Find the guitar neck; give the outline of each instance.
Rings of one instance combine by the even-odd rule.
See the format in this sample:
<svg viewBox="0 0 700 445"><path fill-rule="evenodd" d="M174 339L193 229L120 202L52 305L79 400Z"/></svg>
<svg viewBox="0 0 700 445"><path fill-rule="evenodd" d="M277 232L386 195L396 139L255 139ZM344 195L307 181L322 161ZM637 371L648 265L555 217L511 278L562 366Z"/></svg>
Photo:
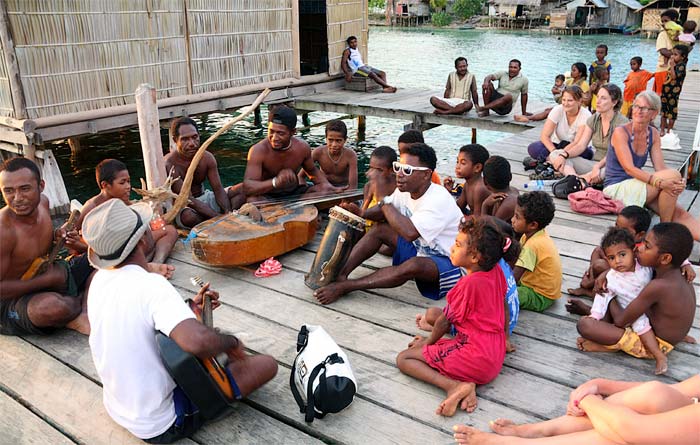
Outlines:
<svg viewBox="0 0 700 445"><path fill-rule="evenodd" d="M56 242L48 257L48 262L51 263L55 260L60 251L63 247L65 243L65 238L61 236ZM76 221L80 213L78 210L73 210L70 214L66 224L66 231L70 231L74 228Z"/></svg>
<svg viewBox="0 0 700 445"><path fill-rule="evenodd" d="M201 317L202 323L208 327L213 328L213 317L211 299L208 295L204 295L203 300L203 305Z"/></svg>

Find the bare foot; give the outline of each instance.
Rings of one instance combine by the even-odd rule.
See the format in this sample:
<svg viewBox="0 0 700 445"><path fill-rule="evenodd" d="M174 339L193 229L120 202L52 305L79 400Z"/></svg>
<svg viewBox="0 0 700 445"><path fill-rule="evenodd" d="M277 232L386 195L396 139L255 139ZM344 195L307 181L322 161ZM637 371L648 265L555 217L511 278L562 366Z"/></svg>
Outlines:
<svg viewBox="0 0 700 445"><path fill-rule="evenodd" d="M431 325L427 322L425 314L417 314L416 317L416 324L419 329L426 331L432 331L432 325Z"/></svg>
<svg viewBox="0 0 700 445"><path fill-rule="evenodd" d="M579 336L577 340L577 345L578 349L584 352L616 352L612 349L609 349L605 346Z"/></svg>
<svg viewBox="0 0 700 445"><path fill-rule="evenodd" d="M530 120L527 116L521 115L515 115L514 118L515 121L520 122L526 123L530 121Z"/></svg>
<svg viewBox="0 0 700 445"><path fill-rule="evenodd" d="M516 347L511 343L510 339L507 339L506 342L506 353L511 353L516 351Z"/></svg>
<svg viewBox="0 0 700 445"><path fill-rule="evenodd" d="M344 287L345 280L341 281L337 281L326 286L320 288L315 291L313 295L321 304L329 304L335 302L339 298L347 293Z"/></svg>
<svg viewBox="0 0 700 445"><path fill-rule="evenodd" d="M570 313L578 315L590 315L590 311L591 307L587 304L580 300L576 299L568 299L565 305L566 310Z"/></svg>
<svg viewBox="0 0 700 445"><path fill-rule="evenodd" d="M695 338L689 335L686 335L682 341L688 343L692 344L696 344L697 342Z"/></svg>
<svg viewBox="0 0 700 445"><path fill-rule="evenodd" d="M512 438L506 438L490 433L483 432L475 428L464 425L456 425L452 428L454 432L453 436L457 444L482 445L496 445L512 443Z"/></svg>
<svg viewBox="0 0 700 445"><path fill-rule="evenodd" d="M478 116L481 117L485 117L489 115L489 110L482 110L478 112Z"/></svg>
<svg viewBox="0 0 700 445"><path fill-rule="evenodd" d="M660 358L656 358L656 362L655 375L660 375L665 374L668 370L668 364L666 356L662 354Z"/></svg>
<svg viewBox="0 0 700 445"><path fill-rule="evenodd" d="M435 114L441 115L445 114L449 114L448 111L439 109L436 109L432 112Z"/></svg>
<svg viewBox="0 0 700 445"><path fill-rule="evenodd" d="M593 298L594 296L592 289L588 289L583 287L579 287L577 288L568 288L567 291L570 295L574 296L583 297Z"/></svg>
<svg viewBox="0 0 700 445"><path fill-rule="evenodd" d="M84 335L90 335L90 324L88 319L87 312L84 311L74 319L67 323L65 327L76 331Z"/></svg>
<svg viewBox="0 0 700 445"><path fill-rule="evenodd" d="M175 268L174 266L167 264L151 262L147 264L147 271L151 273L155 273L161 275L167 279L171 278Z"/></svg>
<svg viewBox="0 0 700 445"><path fill-rule="evenodd" d="M526 438L536 438L543 436L534 430L534 424L525 424L519 425L508 419L500 418L489 422L489 426L496 434L503 436L512 436Z"/></svg>
<svg viewBox="0 0 700 445"><path fill-rule="evenodd" d="M439 406L435 413L446 417L450 417L454 415L458 406L470 413L476 409L477 405L477 401L475 389L476 385L471 382L461 382L453 388L447 393L447 397Z"/></svg>
<svg viewBox="0 0 700 445"><path fill-rule="evenodd" d="M384 89L383 87L383 92L386 93L394 93L398 90L397 89L396 87L385 87Z"/></svg>

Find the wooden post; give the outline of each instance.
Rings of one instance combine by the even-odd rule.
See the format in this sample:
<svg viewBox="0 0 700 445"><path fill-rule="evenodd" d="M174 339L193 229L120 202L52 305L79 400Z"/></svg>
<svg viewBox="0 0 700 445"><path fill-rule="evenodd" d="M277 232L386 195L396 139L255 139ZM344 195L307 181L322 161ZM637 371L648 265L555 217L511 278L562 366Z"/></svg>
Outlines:
<svg viewBox="0 0 700 445"><path fill-rule="evenodd" d="M476 144L477 142L477 129L475 128L471 128L471 142L472 144Z"/></svg>
<svg viewBox="0 0 700 445"><path fill-rule="evenodd" d="M311 124L308 111L307 113L302 113L302 121L303 125L307 127L311 125Z"/></svg>
<svg viewBox="0 0 700 445"><path fill-rule="evenodd" d="M153 189L163 184L166 177L165 167L162 147L160 137L160 130L158 112L156 101L156 89L147 84L141 84L136 91L135 96L137 111L139 130L143 154L147 185L148 189Z"/></svg>
<svg viewBox="0 0 700 445"><path fill-rule="evenodd" d="M254 111L254 125L258 127L262 126L262 120L260 107L256 107L256 108Z"/></svg>
<svg viewBox="0 0 700 445"><path fill-rule="evenodd" d="M362 115L358 115L357 118L357 138L358 142L361 142L365 140L366 128L366 116Z"/></svg>
<svg viewBox="0 0 700 445"><path fill-rule="evenodd" d="M7 76L10 86L10 90L13 106L15 119L25 119L28 117L26 107L25 97L23 92L21 78L18 65L15 54L15 49L13 39L10 30L11 28L5 1L0 1L0 41L6 64Z"/></svg>
<svg viewBox="0 0 700 445"><path fill-rule="evenodd" d="M300 31L299 8L299 1L295 0L291 0L292 7L291 11L292 17L292 70L293 76L297 79L301 77L300 68Z"/></svg>
<svg viewBox="0 0 700 445"><path fill-rule="evenodd" d="M69 146L71 150L71 155L72 157L76 157L82 150L80 139L77 137L71 137L67 140Z"/></svg>

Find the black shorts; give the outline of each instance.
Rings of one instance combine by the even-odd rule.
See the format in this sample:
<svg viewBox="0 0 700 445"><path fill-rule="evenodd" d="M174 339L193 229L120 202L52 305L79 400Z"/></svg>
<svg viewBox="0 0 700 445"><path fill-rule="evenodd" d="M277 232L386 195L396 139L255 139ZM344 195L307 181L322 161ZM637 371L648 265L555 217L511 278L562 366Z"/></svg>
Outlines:
<svg viewBox="0 0 700 445"><path fill-rule="evenodd" d="M280 190L273 190L263 195L264 199L274 200L286 198L291 198L298 197L304 194L310 188L308 184L299 185L294 188L290 189Z"/></svg>
<svg viewBox="0 0 700 445"><path fill-rule="evenodd" d="M492 108L492 111L500 115L505 115L511 112L513 107L513 101L507 105L501 106L502 107ZM505 96L494 89L490 97L491 102L492 102Z"/></svg>

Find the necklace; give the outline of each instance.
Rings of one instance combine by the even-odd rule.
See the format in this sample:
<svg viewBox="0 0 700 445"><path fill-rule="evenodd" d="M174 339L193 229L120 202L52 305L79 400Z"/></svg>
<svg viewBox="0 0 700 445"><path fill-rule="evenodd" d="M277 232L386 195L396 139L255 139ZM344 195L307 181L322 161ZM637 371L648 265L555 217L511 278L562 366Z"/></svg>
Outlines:
<svg viewBox="0 0 700 445"><path fill-rule="evenodd" d="M289 150L292 146L293 142L294 141L290 139L290 142L288 146L283 148L278 149L274 148L270 143L270 145L273 151L282 152Z"/></svg>
<svg viewBox="0 0 700 445"><path fill-rule="evenodd" d="M328 156L332 162L336 165L337 165L342 157L342 149L341 152L337 159L333 159L333 158L331 155L330 148L327 147Z"/></svg>

